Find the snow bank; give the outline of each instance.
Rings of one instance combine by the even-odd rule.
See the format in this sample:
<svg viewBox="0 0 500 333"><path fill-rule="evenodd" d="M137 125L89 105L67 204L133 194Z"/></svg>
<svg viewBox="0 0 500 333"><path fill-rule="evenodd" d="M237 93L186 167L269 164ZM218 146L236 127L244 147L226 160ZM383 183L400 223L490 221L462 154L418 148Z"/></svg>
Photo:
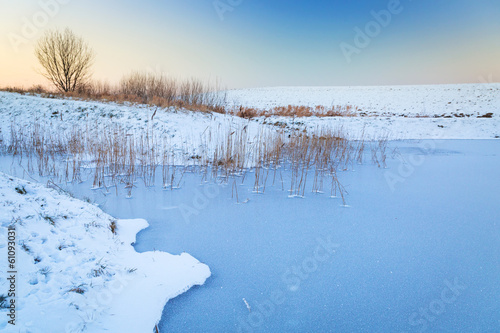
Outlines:
<svg viewBox="0 0 500 333"><path fill-rule="evenodd" d="M75 129L84 133L105 127L112 128L117 125L130 134L144 135L146 131L167 142L170 149L189 155L196 155L206 148L203 136L208 134L210 128L214 131L223 132L247 126L247 131L253 136L257 135L260 127L257 123L248 124L247 120L237 117L215 113L194 112L182 109L170 108L159 108L142 105L138 105L83 101L68 99L56 99L12 93L0 92L0 137L8 143L12 122L19 126L32 126L35 121L39 124L49 127L52 131L62 135L69 133Z"/></svg>
<svg viewBox="0 0 500 333"><path fill-rule="evenodd" d="M0 282L0 295L6 295L10 285L6 278L8 268L7 255L8 227L15 227L17 247L15 269L16 273L16 326L8 324L7 308L0 309L0 330L7 332L151 332L161 316L165 303L195 285L202 285L210 275L209 268L186 253L176 256L161 252L137 253L131 245L137 233L149 225L145 220L115 220L95 206L75 199L63 193L0 173L0 271L2 275ZM113 233L112 223L117 227Z"/></svg>

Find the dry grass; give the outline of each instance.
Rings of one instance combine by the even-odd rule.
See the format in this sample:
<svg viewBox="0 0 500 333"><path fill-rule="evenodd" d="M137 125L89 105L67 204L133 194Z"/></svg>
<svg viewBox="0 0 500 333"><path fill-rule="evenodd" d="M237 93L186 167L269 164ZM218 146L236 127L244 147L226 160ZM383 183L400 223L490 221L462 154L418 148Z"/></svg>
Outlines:
<svg viewBox="0 0 500 333"><path fill-rule="evenodd" d="M83 294L82 295L86 292L85 289L79 287L75 287L67 291L70 292L74 292L79 294Z"/></svg>
<svg viewBox="0 0 500 333"><path fill-rule="evenodd" d="M226 107L227 103L227 93L222 88L218 80L214 83L209 82L205 83L197 79L176 80L161 74L154 74L138 72L132 72L121 79L118 85L114 86L107 82L95 81L87 84L76 91L64 93L51 91L39 85L28 89L17 87L7 87L0 90L22 94L39 95L48 98L71 98L89 101L98 101L113 102L121 104L125 103L144 104L160 107L175 107L187 109L192 111L226 113L247 119L276 116L287 117L355 117L360 110L356 107L350 105L329 107L319 106L314 107L289 105L285 107L279 106L268 110L251 108L241 106L237 108L230 109Z"/></svg>
<svg viewBox="0 0 500 333"><path fill-rule="evenodd" d="M314 117L312 116L321 117L352 117L357 116L358 108L350 105L342 106L339 105L328 108L324 106L315 106L317 107L303 106L289 105L287 106L278 106L269 110L263 109L250 108L241 106L239 108L231 110L232 114L246 119L250 119L258 117L269 117L273 116L290 117Z"/></svg>
<svg viewBox="0 0 500 333"><path fill-rule="evenodd" d="M166 76L162 74L155 74L138 72L134 72L123 77L119 84L117 89L119 94L123 96L132 96L141 100L142 103L155 105L163 107L174 106L186 108L195 111L211 111L221 113L225 113L226 95L218 81L214 83L209 82L205 83L200 80L193 78L180 81Z"/></svg>
<svg viewBox="0 0 500 333"><path fill-rule="evenodd" d="M129 132L119 125L89 124L75 126L71 131L61 133L35 121L29 125L23 126L12 123L9 144L2 149L19 159L19 164L27 167L27 171L69 182L80 182L86 178L91 180L94 189L109 189L115 187L117 194L120 183L127 191L127 195L131 196L136 183L141 179L146 187L154 186L160 177L164 189L179 188L186 171L196 171L202 175L203 179L233 183L233 196L239 201L236 183L238 178L243 182L247 176L253 176L253 192L264 193L268 185L279 185L292 196L304 196L310 182L314 193L330 192L333 197L340 196L345 204L345 190L338 178L338 173L353 167L354 163L362 163L367 143L363 140L348 140L343 129L318 128L311 132L277 130L273 127L262 126L259 132L250 136L246 126L242 128L208 128L202 135L202 149L196 157L174 150L171 144L151 127L140 132ZM373 162L380 167L385 167L387 137L376 141L370 141ZM287 180L282 176L286 170Z"/></svg>
<svg viewBox="0 0 500 333"><path fill-rule="evenodd" d="M71 98L89 101L100 101L124 103L144 104L161 107L169 107L173 106L194 111L225 113L226 94L218 81L214 83L209 82L205 83L200 80L194 78L181 81L159 74L135 72L123 77L118 85L114 86L107 82L95 81L80 87L77 91L64 93L50 90L38 85L28 89L17 87L7 87L0 90L22 94L39 95L48 98Z"/></svg>
<svg viewBox="0 0 500 333"><path fill-rule="evenodd" d="M14 93L25 94L43 94L48 93L47 89L40 85L35 85L30 88L27 89L19 87L11 86L5 87L1 89L0 90L3 91Z"/></svg>
<svg viewBox="0 0 500 333"><path fill-rule="evenodd" d="M109 228L112 233L112 234L116 235L117 233L117 225L116 220L115 222L114 220L110 222Z"/></svg>

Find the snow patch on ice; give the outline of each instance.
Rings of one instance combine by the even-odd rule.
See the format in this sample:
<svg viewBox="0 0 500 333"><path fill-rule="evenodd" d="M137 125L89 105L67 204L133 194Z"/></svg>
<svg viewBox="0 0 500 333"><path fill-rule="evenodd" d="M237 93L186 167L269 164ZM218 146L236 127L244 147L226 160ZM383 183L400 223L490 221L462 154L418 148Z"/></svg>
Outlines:
<svg viewBox="0 0 500 333"><path fill-rule="evenodd" d="M210 269L185 252L178 256L162 252L137 253L132 246L139 231L149 226L145 220L116 220L95 206L78 200L40 185L11 177L0 172L0 249L5 252L8 226L15 225L17 240L16 268L17 273L16 316L16 327L8 324L7 309L0 309L0 330L7 332L27 331L32 332L151 332L160 318L166 302L196 285L202 285L210 275ZM7 258L4 254L0 259L0 271L7 272ZM3 277L0 281L0 296L9 289L6 281ZM110 227L113 221L117 225L114 234Z"/></svg>

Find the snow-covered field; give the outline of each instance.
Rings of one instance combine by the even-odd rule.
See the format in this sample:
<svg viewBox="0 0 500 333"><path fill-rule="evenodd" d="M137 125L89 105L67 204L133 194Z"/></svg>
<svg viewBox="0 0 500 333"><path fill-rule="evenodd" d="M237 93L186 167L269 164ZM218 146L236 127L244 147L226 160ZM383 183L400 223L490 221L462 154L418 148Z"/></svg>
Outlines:
<svg viewBox="0 0 500 333"><path fill-rule="evenodd" d="M168 300L182 293L194 285L202 285L210 275L209 268L187 254L175 256L162 252L137 253L131 245L137 233L149 225L145 220L116 220L97 207L70 197L64 193L0 173L0 249L7 254L8 226L15 226L17 239L16 260L16 328L8 324L7 309L0 310L0 330L17 332L102 332L150 332L161 317L163 307ZM63 136L73 131L89 131L116 124L137 136L153 129L157 136L167 139L172 148L190 156L206 149L206 133L246 128L249 142L265 130L294 129L313 131L319 128L342 128L350 138L429 139L494 139L500 137L500 84L479 84L473 85L374 87L266 88L228 91L228 106L263 108L291 105L354 105L361 109L356 117L300 118L269 117L246 120L234 116L110 103L54 99L0 92L0 140L8 144L12 125L29 127L37 123ZM0 261L2 275L8 271L7 256L2 254ZM9 282L1 277L0 297L8 290ZM116 235L110 229L111 221L116 221ZM488 113L492 117L480 118Z"/></svg>
<svg viewBox="0 0 500 333"><path fill-rule="evenodd" d="M500 84L496 83L482 84L438 85L398 86L338 87L282 87L228 90L228 100L229 104L258 108L271 108L277 106L298 105L313 106L351 105L356 106L368 115L429 116L451 115L457 113L463 113L477 116L491 112L500 115Z"/></svg>
<svg viewBox="0 0 500 333"><path fill-rule="evenodd" d="M500 83L472 84L450 85L360 87L290 87L260 88L228 91L228 105L268 109L278 106L299 105L314 107L319 105L323 106L350 105L360 108L359 117L339 118L329 118L295 119L275 117L266 121L271 123L276 122L286 123L294 127L313 129L319 126L333 126L340 125L356 139L362 132L369 138L375 138L383 132L391 139L488 139L500 137ZM477 118L491 113L492 119Z"/></svg>

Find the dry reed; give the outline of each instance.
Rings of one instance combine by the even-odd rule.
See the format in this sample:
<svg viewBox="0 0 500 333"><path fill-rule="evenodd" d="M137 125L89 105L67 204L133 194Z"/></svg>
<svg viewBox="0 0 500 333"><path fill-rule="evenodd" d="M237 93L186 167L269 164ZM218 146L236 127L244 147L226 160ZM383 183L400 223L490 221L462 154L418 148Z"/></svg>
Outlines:
<svg viewBox="0 0 500 333"><path fill-rule="evenodd" d="M302 131L288 131L262 126L257 134L251 137L246 126L242 128L208 127L202 136L202 148L198 155L186 157L185 151L176 152L170 142L154 131L152 126L140 132L131 132L118 125L89 124L76 126L71 130L63 133L56 132L34 120L32 124L22 126L12 122L9 143L0 142L1 149L18 158L20 164L27 165L28 171L70 182L81 182L84 174L91 178L93 189L116 187L122 183L130 197L138 179L142 180L146 187L154 186L157 179L157 168L161 168L162 187L172 189L180 187L185 173L189 171L200 172L204 181L212 180L227 182L233 179L233 194L239 202L235 178L240 177L243 183L248 174L253 174L253 192L264 193L269 183L281 182L281 188L285 189L284 171L289 175L288 190L290 196L303 197L312 178L311 192L324 193L326 180L331 179L331 197L341 196L344 205L346 192L338 178L338 172L352 168L354 162L362 163L366 144L364 139L353 141L347 139L343 129L317 128L309 133ZM386 167L387 136L370 143L373 162L380 167Z"/></svg>

